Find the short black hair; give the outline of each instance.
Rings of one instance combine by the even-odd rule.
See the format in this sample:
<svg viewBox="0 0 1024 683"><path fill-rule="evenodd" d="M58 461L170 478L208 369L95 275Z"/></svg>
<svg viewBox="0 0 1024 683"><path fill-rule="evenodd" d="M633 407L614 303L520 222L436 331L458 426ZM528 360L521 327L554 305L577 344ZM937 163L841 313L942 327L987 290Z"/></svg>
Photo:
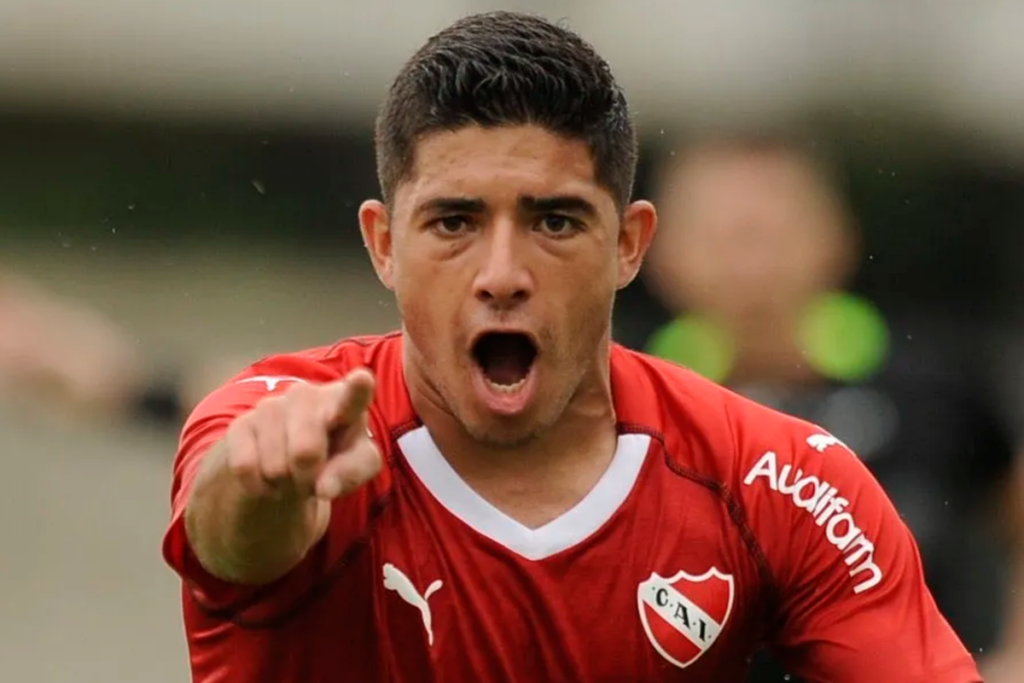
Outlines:
<svg viewBox="0 0 1024 683"><path fill-rule="evenodd" d="M592 46L570 30L538 17L512 12L490 12L463 18L429 39L404 65L391 87L377 119L375 137L378 176L384 201L390 204L399 183L408 178L413 169L416 143L432 132L457 130L471 124L486 127L535 124L561 136L586 142L594 162L596 181L609 191L621 209L630 201L638 156L637 138L626 100L609 67Z"/></svg>

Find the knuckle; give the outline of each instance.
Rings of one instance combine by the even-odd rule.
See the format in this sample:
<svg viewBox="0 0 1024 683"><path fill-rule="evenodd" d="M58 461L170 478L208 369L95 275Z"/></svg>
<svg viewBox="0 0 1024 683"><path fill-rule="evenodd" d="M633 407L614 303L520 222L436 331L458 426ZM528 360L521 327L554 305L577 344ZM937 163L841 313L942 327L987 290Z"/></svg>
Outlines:
<svg viewBox="0 0 1024 683"><path fill-rule="evenodd" d="M250 449L236 448L228 450L227 464L229 470L234 477L241 479L249 479L259 475L260 470L258 461L254 453Z"/></svg>
<svg viewBox="0 0 1024 683"><path fill-rule="evenodd" d="M257 404L256 411L264 416L280 416L284 411L286 400L286 396L271 396L263 399Z"/></svg>
<svg viewBox="0 0 1024 683"><path fill-rule="evenodd" d="M304 408L312 403L316 394L316 387L305 383L295 383L284 392L279 398L283 403L286 403L289 409Z"/></svg>
<svg viewBox="0 0 1024 683"><path fill-rule="evenodd" d="M291 464L295 468L304 470L314 468L326 460L326 455L324 451L312 448L299 451L293 451L289 456Z"/></svg>
<svg viewBox="0 0 1024 683"><path fill-rule="evenodd" d="M326 408L330 405L326 397L327 395L322 387L303 384L299 384L289 390L289 393L282 397L287 403L288 411L291 416L301 416L307 420L320 420L323 415L327 414Z"/></svg>
<svg viewBox="0 0 1024 683"><path fill-rule="evenodd" d="M236 420L229 425L224 438L225 455L228 466L232 468L254 458L255 454L253 432L250 416L246 415Z"/></svg>
<svg viewBox="0 0 1024 683"><path fill-rule="evenodd" d="M303 429L292 433L289 438L290 456L297 461L303 459L317 459L326 457L327 443L326 434L310 429Z"/></svg>
<svg viewBox="0 0 1024 683"><path fill-rule="evenodd" d="M259 476L266 481L277 482L289 477L289 471L286 460L282 459L267 459L262 462L259 471Z"/></svg>
<svg viewBox="0 0 1024 683"><path fill-rule="evenodd" d="M259 418L257 412L257 408L254 407L231 421L226 432L226 437L229 443L236 443L243 440L244 435L251 433L255 425L258 424Z"/></svg>
<svg viewBox="0 0 1024 683"><path fill-rule="evenodd" d="M317 395L319 389L316 385L305 382L294 382L287 390L284 395L291 400L307 400L311 397Z"/></svg>
<svg viewBox="0 0 1024 683"><path fill-rule="evenodd" d="M280 420L280 406L279 399L275 397L264 399L258 403L254 409L246 416L250 421L255 431L261 431L270 425Z"/></svg>

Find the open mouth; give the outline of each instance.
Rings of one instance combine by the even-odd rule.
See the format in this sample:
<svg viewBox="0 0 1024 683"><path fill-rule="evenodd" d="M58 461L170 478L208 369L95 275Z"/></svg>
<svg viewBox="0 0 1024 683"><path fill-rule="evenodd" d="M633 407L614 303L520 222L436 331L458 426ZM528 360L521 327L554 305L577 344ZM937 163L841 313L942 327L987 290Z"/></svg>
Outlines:
<svg viewBox="0 0 1024 683"><path fill-rule="evenodd" d="M493 388L502 392L511 393L521 388L526 382L537 356L537 347L528 335L521 333L492 332L482 335L473 346L472 354L488 384Z"/></svg>

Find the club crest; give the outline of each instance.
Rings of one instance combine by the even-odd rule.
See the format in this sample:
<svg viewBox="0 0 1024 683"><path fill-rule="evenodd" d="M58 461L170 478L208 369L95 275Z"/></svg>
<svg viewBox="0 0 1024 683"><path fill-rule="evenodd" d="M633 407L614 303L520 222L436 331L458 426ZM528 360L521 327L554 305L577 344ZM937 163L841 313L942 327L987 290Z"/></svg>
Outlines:
<svg viewBox="0 0 1024 683"><path fill-rule="evenodd" d="M703 574L696 576L680 571L668 579L655 573L638 585L638 603L639 615L647 636L658 653L675 666L682 668L690 666L713 645L729 619L734 598L734 578L713 567Z"/></svg>

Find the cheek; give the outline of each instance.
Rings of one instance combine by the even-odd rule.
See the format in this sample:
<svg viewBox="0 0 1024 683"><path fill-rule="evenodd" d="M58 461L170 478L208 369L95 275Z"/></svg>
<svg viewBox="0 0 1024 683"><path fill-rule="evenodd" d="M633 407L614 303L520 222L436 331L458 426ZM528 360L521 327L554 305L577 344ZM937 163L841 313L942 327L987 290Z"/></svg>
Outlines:
<svg viewBox="0 0 1024 683"><path fill-rule="evenodd" d="M395 269L393 279L393 289L395 298L404 326L411 331L417 330L430 323L432 316L430 307L431 299L422 283L424 281L417 268L403 264Z"/></svg>
<svg viewBox="0 0 1024 683"><path fill-rule="evenodd" d="M572 346L583 348L591 346L599 339L610 326L611 309L616 290L616 273L612 271L563 283L565 291L569 292L562 311L562 318L559 322L564 336Z"/></svg>
<svg viewBox="0 0 1024 683"><path fill-rule="evenodd" d="M435 336L436 329L442 326L438 324L437 297L432 297L427 289L421 285L416 287L415 282L407 283L397 279L395 290L395 296L401 318L404 326L417 340L418 345L429 344Z"/></svg>
<svg viewBox="0 0 1024 683"><path fill-rule="evenodd" d="M452 339L456 329L459 301L455 288L438 272L433 269L420 267L413 269L405 268L396 273L394 294L404 327L418 348L431 351L430 356L435 357L452 347Z"/></svg>
<svg viewBox="0 0 1024 683"><path fill-rule="evenodd" d="M393 287L396 300L404 317L413 316L423 316L425 310L429 310L432 302L430 295L436 288L436 275L432 271L429 260L416 257L415 251L410 249L410 245L403 244L401 248L397 248L393 262ZM426 288L423 283L433 283Z"/></svg>
<svg viewBox="0 0 1024 683"><path fill-rule="evenodd" d="M591 310L611 300L617 290L621 272L621 264L616 254L610 250L602 248L601 250L580 250L577 254L547 271L555 274L559 290L566 293L564 302L569 315L578 317L583 310Z"/></svg>

